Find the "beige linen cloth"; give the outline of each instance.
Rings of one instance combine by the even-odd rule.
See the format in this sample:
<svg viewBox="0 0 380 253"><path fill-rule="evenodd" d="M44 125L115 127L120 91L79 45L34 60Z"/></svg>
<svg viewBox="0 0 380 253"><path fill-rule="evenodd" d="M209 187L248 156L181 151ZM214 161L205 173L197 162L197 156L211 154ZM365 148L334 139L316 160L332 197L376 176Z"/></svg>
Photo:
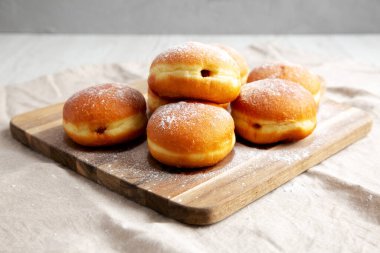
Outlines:
<svg viewBox="0 0 380 253"><path fill-rule="evenodd" d="M42 77L32 81L6 86L0 89L0 252L216 252L380 252L380 68L329 56L327 52L303 52L290 48L283 48L279 42L266 45L254 44L244 52L251 66L272 61L288 61L305 65L324 76L328 84L326 97L361 108L371 114L374 120L373 128L368 136L314 167L223 221L211 226L199 227L185 225L156 213L108 190L80 176L45 157L30 150L13 139L8 128L9 120L15 115L64 100L74 92L92 84L111 81L124 82L146 76L147 66L138 66L131 64L118 64L102 66L88 66Z"/></svg>

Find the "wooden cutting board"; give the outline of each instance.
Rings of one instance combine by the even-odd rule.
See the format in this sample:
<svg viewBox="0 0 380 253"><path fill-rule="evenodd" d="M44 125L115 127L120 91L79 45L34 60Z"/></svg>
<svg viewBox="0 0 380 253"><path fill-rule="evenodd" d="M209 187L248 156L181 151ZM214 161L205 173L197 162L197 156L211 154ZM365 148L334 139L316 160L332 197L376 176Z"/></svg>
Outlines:
<svg viewBox="0 0 380 253"><path fill-rule="evenodd" d="M63 130L61 117L63 104L57 104L20 115L13 118L10 124L10 128L14 138L38 152L72 169L81 175L110 189L140 204L151 208L161 213L184 223L202 225L215 223L225 218L308 169L366 135L371 129L372 121L368 114L358 109L346 106L329 101L322 101L318 116L318 126L312 135L299 142L266 146L257 146L239 139L232 153L225 159L215 166L203 169L186 171L167 167L154 160L148 153L145 137L130 143L108 148L87 148L77 145L67 138Z"/></svg>

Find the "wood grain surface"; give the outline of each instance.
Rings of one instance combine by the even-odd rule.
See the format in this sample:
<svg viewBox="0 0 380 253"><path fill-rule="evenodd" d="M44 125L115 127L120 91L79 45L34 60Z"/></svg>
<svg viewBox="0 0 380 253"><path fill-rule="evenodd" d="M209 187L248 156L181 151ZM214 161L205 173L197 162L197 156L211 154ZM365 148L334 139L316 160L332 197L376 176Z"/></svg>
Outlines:
<svg viewBox="0 0 380 253"><path fill-rule="evenodd" d="M238 138L237 144L229 156L215 166L198 170L182 170L165 166L153 159L148 153L145 136L130 143L108 148L88 148L77 145L67 138L62 127L62 110L63 104L57 104L20 115L13 118L10 124L10 128L14 138L38 152L70 168L79 174L112 190L140 204L151 208L167 216L188 224L205 225L217 222L225 218L308 169L366 135L371 129L372 121L368 114L358 109L346 106L330 101L322 101L318 116L318 126L312 135L299 142L264 146L256 146Z"/></svg>

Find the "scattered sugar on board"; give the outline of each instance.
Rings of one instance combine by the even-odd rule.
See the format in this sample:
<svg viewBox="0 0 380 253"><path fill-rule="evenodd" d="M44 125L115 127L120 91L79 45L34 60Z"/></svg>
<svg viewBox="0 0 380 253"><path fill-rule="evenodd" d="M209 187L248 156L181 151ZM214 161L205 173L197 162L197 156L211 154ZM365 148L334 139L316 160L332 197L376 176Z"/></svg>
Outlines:
<svg viewBox="0 0 380 253"><path fill-rule="evenodd" d="M283 166L290 166L293 162L297 162L308 157L312 153L314 149L324 147L327 139L333 138L334 133L328 133L324 130L322 120L314 133L314 138L312 142L304 143L303 141L277 148L263 149L259 149L239 143L235 146L235 150L232 159L228 159L219 164L214 168L200 170L196 173L176 172L170 172L165 169L162 169L158 163L152 163L151 157L149 160L147 148L144 142L129 149L122 148L119 150L109 150L92 152L82 151L75 148L63 141L64 133L61 128L59 134L53 130L48 139L56 144L60 143L60 149L72 154L89 165L96 166L100 164L112 164L113 175L123 178L127 181L131 178L136 178L152 188L157 187L162 184L178 184L179 188L186 190L189 185L196 185L216 176L222 174L225 176L253 175L275 163L285 164ZM325 105L321 110L325 114L333 109ZM373 198L368 197L369 201ZM173 122L170 118L169 122ZM280 151L285 149L287 151Z"/></svg>

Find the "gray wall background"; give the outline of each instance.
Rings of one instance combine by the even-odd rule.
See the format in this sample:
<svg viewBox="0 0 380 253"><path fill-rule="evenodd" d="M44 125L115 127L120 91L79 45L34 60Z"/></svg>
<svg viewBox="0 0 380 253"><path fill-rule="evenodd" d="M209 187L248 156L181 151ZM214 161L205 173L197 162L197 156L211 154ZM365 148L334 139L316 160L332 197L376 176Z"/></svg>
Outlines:
<svg viewBox="0 0 380 253"><path fill-rule="evenodd" d="M264 34L331 33L380 33L380 0L246 0L229 1L223 0L98 0L0 0L0 32L64 33L113 33L146 34L251 34L259 33Z"/></svg>

